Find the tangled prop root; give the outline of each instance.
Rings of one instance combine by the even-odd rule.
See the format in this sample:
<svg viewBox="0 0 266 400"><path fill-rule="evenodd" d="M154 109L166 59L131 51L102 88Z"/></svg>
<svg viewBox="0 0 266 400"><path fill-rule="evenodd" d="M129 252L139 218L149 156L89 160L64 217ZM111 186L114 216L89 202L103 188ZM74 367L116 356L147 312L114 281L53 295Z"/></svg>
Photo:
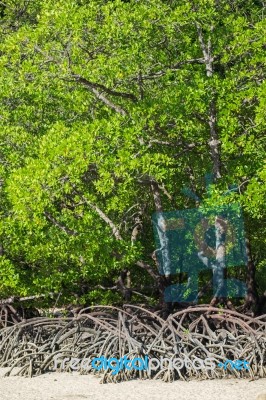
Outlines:
<svg viewBox="0 0 266 400"><path fill-rule="evenodd" d="M134 305L125 305L123 309L110 306L102 306L90 307L82 310L73 318L49 318L41 317L17 323L12 326L0 329L0 367L10 367L6 375L14 374L32 377L46 372L55 370L55 359L72 358L87 359L87 369L80 369L80 373L92 373L102 377L102 383L123 381L135 378L159 378L167 382L179 379L185 380L221 378L230 376L252 378L266 377L266 315L256 318L252 318L233 311L207 306L200 306L190 307L169 316L167 320L163 320L155 313ZM102 356L109 358L114 357L119 359L126 355L129 360L136 357L161 358L190 360L214 358L217 364L223 363L227 360L246 360L251 368L239 370L230 367L225 369L217 366L213 370L203 368L199 369L192 368L185 365L180 369L174 369L167 365L161 370L130 370L122 369L115 375L111 369L98 371L91 368L91 359ZM70 364L59 362L59 371L71 371Z"/></svg>

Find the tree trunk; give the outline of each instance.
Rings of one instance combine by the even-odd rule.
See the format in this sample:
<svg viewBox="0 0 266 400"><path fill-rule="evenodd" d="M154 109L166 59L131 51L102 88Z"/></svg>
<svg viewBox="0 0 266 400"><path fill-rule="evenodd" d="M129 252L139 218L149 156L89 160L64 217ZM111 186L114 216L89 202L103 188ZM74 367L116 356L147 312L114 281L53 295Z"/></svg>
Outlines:
<svg viewBox="0 0 266 400"><path fill-rule="evenodd" d="M256 268L252 257L250 241L247 237L245 241L246 246L247 260L247 273L246 277L247 293L244 306L245 309L251 309L255 311L258 301L258 294L256 288L255 276Z"/></svg>
<svg viewBox="0 0 266 400"><path fill-rule="evenodd" d="M164 297L165 289L171 285L171 278L170 259L168 249L168 243L166 222L162 214L163 210L162 203L159 190L159 186L157 182L153 180L151 183L151 188L153 195L155 207L156 211L159 215L157 222L157 228L158 234L160 241L160 248L154 252L154 258L156 258L156 264L160 270L160 266L158 260L156 256L160 251L162 255L163 265L163 270L158 281L159 289L161 295L162 313L162 317L166 319L172 311L173 307L173 302L166 302Z"/></svg>
<svg viewBox="0 0 266 400"><path fill-rule="evenodd" d="M224 225L225 221L217 215L215 220L216 240L216 260L214 264L212 264L213 274L213 280L216 290L210 304L213 306L222 300L225 301L226 294L225 279L226 272L225 265L225 251L226 227ZM213 167L213 171L214 181L216 181L222 177L221 166L221 153L219 135L217 123L216 96L216 92L212 90L209 108L208 123L210 131L210 138L208 143ZM210 37L205 42L202 29L200 25L197 22L196 25L200 46L202 50L206 71L206 75L211 78L213 75L213 60L211 40ZM227 300L228 308L232 306L231 302ZM212 33L213 27L212 26L211 31Z"/></svg>

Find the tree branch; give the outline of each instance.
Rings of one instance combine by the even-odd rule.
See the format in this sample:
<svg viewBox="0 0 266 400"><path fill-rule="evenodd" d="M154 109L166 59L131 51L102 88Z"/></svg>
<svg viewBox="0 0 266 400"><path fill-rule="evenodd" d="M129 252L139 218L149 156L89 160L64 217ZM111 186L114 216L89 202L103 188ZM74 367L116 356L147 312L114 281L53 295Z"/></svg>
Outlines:
<svg viewBox="0 0 266 400"><path fill-rule="evenodd" d="M143 269L145 269L154 280L158 280L162 277L161 276L160 274L155 272L155 270L148 264L147 264L141 260L136 262L136 265Z"/></svg>
<svg viewBox="0 0 266 400"><path fill-rule="evenodd" d="M97 206L89 202L87 202L88 205L97 212L98 215L111 227L113 234L117 240L122 240L122 237L119 231L119 230L109 217Z"/></svg>
<svg viewBox="0 0 266 400"><path fill-rule="evenodd" d="M213 164L213 168L214 180L221 178L221 170L220 147L220 142L218 132L217 122L216 101L214 93L210 103L209 111L209 115L208 122L210 130L210 139L208 143L209 144L211 156ZM213 77L213 64L214 58L211 53L211 41L209 37L208 42L209 43L205 43L201 26L197 22L196 25L199 41L203 54L207 77ZM211 31L214 29L211 27Z"/></svg>
<svg viewBox="0 0 266 400"><path fill-rule="evenodd" d="M47 219L48 220L55 226L57 227L67 234L71 236L77 236L78 234L79 233L75 231L68 228L55 219L51 214L45 211L43 213Z"/></svg>
<svg viewBox="0 0 266 400"><path fill-rule="evenodd" d="M90 207L95 211L97 212L97 213L101 218L103 220L111 227L113 234L117 240L122 240L122 237L119 230L109 217L97 206L93 204L90 202L74 188L75 192L81 197L82 201Z"/></svg>
<svg viewBox="0 0 266 400"><path fill-rule="evenodd" d="M160 212L160 214L163 210L160 193L159 189L159 185L158 184L155 180L151 179L151 189L153 194L154 202L156 210L156 212Z"/></svg>
<svg viewBox="0 0 266 400"><path fill-rule="evenodd" d="M206 68L206 72L208 77L212 76L213 74L213 68L212 63L214 59L213 58L211 55L211 43L209 38L207 46L204 40L201 26L197 23L196 22L197 33L198 31L198 36L200 44L203 54L204 57L203 62L205 64Z"/></svg>
<svg viewBox="0 0 266 400"><path fill-rule="evenodd" d="M198 59L193 59L182 61L179 62L171 66L166 66L165 69L162 70L154 73L143 75L141 77L142 80L150 80L162 77L163 76L170 70L171 71L175 71L179 69L184 65L191 64L204 64L204 59L202 58L196 58ZM138 77L134 77L132 80L140 82L139 81L139 75Z"/></svg>
<svg viewBox="0 0 266 400"><path fill-rule="evenodd" d="M133 101L137 101L137 98L132 94L125 93L121 92L117 92L107 88L103 85L96 83L91 82L84 78L78 75L72 75L73 78L91 91L95 96L109 107L113 109L118 113L126 117L127 113L121 106L115 104L110 100L101 92L97 89L103 90L102 91L114 96L117 96L130 99Z"/></svg>
<svg viewBox="0 0 266 400"><path fill-rule="evenodd" d="M215 180L221 178L221 169L220 148L220 141L218 137L217 124L216 106L216 102L214 98L213 97L210 104L209 119L210 135L210 139L208 143L210 148L211 157L213 162L213 170L214 178Z"/></svg>
<svg viewBox="0 0 266 400"><path fill-rule="evenodd" d="M130 93L122 92L118 92L114 90L110 89L105 86L101 84L92 82L81 76L73 74L72 76L79 82L85 86L87 86L91 88L100 89L105 92L113 96L115 96L125 98L135 102L138 100L136 96Z"/></svg>

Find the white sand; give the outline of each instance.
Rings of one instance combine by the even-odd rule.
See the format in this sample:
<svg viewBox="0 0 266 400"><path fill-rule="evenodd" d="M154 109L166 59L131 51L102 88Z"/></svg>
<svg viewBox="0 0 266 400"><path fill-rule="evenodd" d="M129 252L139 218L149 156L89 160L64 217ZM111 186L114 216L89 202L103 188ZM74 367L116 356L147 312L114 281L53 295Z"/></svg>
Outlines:
<svg viewBox="0 0 266 400"><path fill-rule="evenodd" d="M115 384L100 384L98 379L90 375L80 375L77 373L51 373L32 378L14 377L3 377L4 372L8 369L0 369L0 400L79 400L83 399L104 400L110 399L115 400L186 400L256 400L258 393L266 393L266 379L261 379L254 381L240 379L193 381L188 382L178 381L171 383L164 383L160 381L148 380L143 381L137 380Z"/></svg>

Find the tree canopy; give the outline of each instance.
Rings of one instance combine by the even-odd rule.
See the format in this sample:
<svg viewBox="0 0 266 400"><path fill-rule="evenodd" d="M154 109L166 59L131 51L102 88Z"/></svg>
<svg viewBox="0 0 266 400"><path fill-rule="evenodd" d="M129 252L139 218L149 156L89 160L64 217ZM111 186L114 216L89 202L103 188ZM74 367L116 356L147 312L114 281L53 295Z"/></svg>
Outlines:
<svg viewBox="0 0 266 400"><path fill-rule="evenodd" d="M265 118L266 106L265 61L265 11L262 1L193 0L113 0L35 0L4 0L1 5L0 77L1 81L0 150L1 208L0 233L1 246L0 269L0 296L24 296L49 292L61 293L62 301L104 303L120 301L130 294L135 300L156 301L160 287L160 278L154 255L155 246L151 217L154 211L169 211L198 207L197 199L186 196L181 189L188 187L201 198L206 206L237 202L243 207L250 267L236 272L251 281L256 269L257 287L251 287L262 295L266 287L265 224L266 171L265 166ZM215 180L207 194L204 177L210 171ZM230 185L235 185L238 189L223 197ZM202 285L208 278L202 277Z"/></svg>

